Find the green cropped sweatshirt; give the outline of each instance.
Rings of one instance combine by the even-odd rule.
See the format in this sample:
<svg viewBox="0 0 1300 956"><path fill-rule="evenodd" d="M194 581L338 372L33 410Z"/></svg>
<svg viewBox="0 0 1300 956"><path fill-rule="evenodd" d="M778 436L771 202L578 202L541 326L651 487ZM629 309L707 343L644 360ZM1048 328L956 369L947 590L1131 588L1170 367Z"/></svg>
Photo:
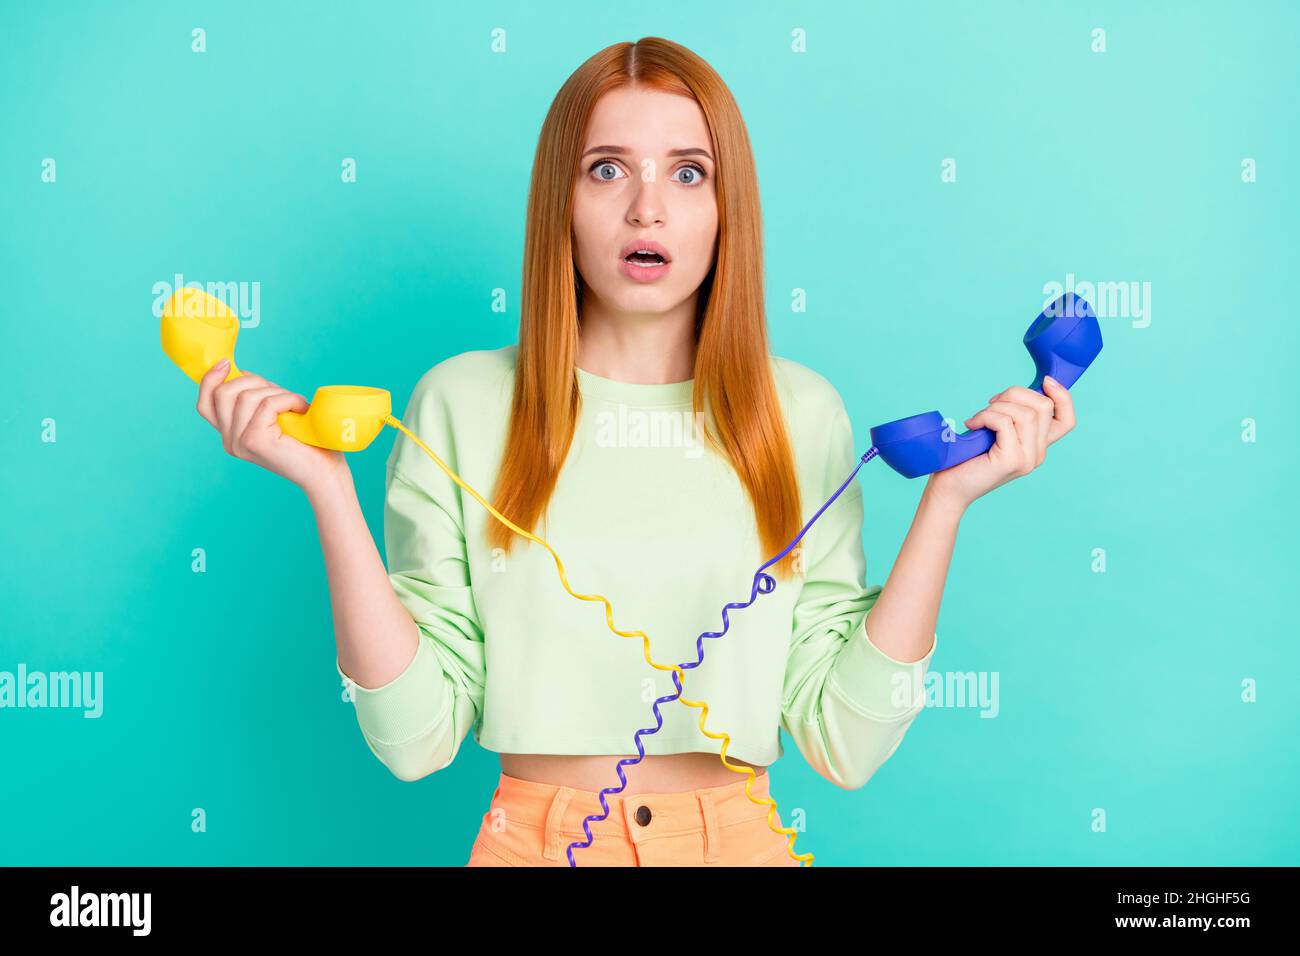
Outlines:
<svg viewBox="0 0 1300 956"><path fill-rule="evenodd" d="M607 627L602 604L573 599L561 586L553 559L541 546L517 536L509 555L487 545L485 530L492 517L401 433L387 461L384 539L390 585L419 628L418 648L402 672L381 687L358 686L334 663L351 690L362 736L373 754L401 780L416 780L451 764L470 729L481 748L504 753L635 756L634 733L655 725L651 702L675 691L671 674L645 663L641 639L619 637ZM721 630L723 604L749 600L755 570L771 557L760 549L753 506L731 465L707 445L691 406L693 382L633 385L577 370L581 404L574 439L538 533L558 552L574 591L609 597L618 629L645 631L657 663L694 662L697 636ZM704 640L704 664L685 670L684 697L708 702L708 730L731 735L728 756L767 766L784 754L781 727L817 773L844 789L859 789L894 752L925 701L919 690L938 639L918 662L899 662L868 638L870 613L882 586L865 584L862 491L855 480L817 521L801 544L801 574L730 615L726 636ZM489 501L504 452L518 348L514 346L458 354L429 369L415 386L402 421ZM840 487L860 456L842 399L828 380L798 363L772 355L770 361L793 450L805 521ZM719 752L721 744L698 730L699 710L676 701L661 705L663 729L640 738L647 753Z"/></svg>

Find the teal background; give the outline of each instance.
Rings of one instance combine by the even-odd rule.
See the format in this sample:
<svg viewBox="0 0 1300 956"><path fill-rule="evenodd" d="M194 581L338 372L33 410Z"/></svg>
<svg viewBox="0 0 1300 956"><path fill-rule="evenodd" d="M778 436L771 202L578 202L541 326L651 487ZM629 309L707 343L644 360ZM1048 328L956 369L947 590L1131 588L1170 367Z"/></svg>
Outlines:
<svg viewBox="0 0 1300 956"><path fill-rule="evenodd" d="M0 710L0 861L9 864L463 864L495 783L497 758L469 741L452 767L412 784L398 781L367 751L337 681L328 596L312 513L297 488L227 454L194 409L196 389L160 354L154 282L259 281L261 324L240 334L240 364L301 392L336 381L389 387L399 411L422 372L453 353L515 342L526 190L539 124L559 84L591 53L620 40L666 35L704 55L731 87L745 115L761 175L772 349L823 373L844 395L863 451L870 426L935 407L960 420L1033 373L1019 340L1055 280L1151 282L1150 326L1103 318L1104 353L1074 390L1080 422L1037 472L977 501L963 523L941 611L934 672L998 672L1000 714L940 706L923 712L896 754L861 791L842 791L812 772L790 742L771 779L783 816L801 807L818 864L1300 864L1299 651L1294 618L1296 320L1290 293L1299 259L1296 8L1288 4L1071 4L657 3L642 11L587 4L181 3L5 5L0 15L0 261L4 261L0 669L103 671L105 716L91 721L69 710ZM875 464L863 470L869 579L884 582L923 488ZM385 435L351 462L371 530L381 542ZM508 53L489 52L492 28L507 29ZM340 182L340 161L357 159L358 183ZM190 52L193 26L207 29L207 53ZM790 52L792 28L808 30L807 53ZM957 183L939 181L944 157L958 160ZM207 549L207 573L190 572L193 547ZM1258 161L1258 182L1241 182L1242 157ZM57 184L40 181L43 158L57 159ZM1092 28L1106 28L1107 52L1090 52ZM792 288L807 289L808 311L790 311ZM492 289L507 289L508 311L492 312ZM190 832L194 807L207 811L207 832ZM1092 808L1105 808L1107 832L1091 832ZM57 443L41 442L43 419L57 421ZM1240 700L1246 678L1258 681L1258 702ZM1241 441L1245 418L1257 421L1257 442Z"/></svg>

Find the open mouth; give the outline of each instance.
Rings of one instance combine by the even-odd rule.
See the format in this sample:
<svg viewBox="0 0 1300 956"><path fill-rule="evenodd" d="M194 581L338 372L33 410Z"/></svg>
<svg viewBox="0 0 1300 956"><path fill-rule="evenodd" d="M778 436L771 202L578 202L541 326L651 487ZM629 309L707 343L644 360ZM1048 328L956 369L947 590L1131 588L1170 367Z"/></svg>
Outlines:
<svg viewBox="0 0 1300 956"><path fill-rule="evenodd" d="M668 274L672 259L665 246L654 240L647 237L637 237L627 241L620 250L622 264L620 268L623 274L633 281L640 283L656 282Z"/></svg>
<svg viewBox="0 0 1300 956"><path fill-rule="evenodd" d="M658 253L637 251L625 256L623 261L637 265L660 265L666 262L663 256Z"/></svg>

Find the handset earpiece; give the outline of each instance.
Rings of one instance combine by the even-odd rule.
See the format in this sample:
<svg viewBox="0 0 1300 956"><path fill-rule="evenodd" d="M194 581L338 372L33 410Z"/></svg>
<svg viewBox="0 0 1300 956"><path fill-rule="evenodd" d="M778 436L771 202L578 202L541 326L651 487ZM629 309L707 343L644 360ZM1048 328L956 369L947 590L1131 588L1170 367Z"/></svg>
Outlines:
<svg viewBox="0 0 1300 956"><path fill-rule="evenodd" d="M210 368L223 358L231 359L226 381L243 375L234 362L234 348L239 329L239 318L224 302L200 289L185 287L177 290L164 306L161 322L161 342L164 353L196 384ZM278 415L277 422L284 433L306 444L338 451L359 451L367 447L382 430L386 417L391 416L391 396L387 390L363 386L331 385L318 388L306 413L284 412Z"/></svg>
<svg viewBox="0 0 1300 956"><path fill-rule="evenodd" d="M953 467L989 450L997 439L995 433L985 427L954 435L938 411L931 411L876 426L870 430L873 446L886 464L905 477L912 478ZM1029 387L1041 393L1044 375L1049 375L1069 389L1098 355L1102 347L1100 327L1093 311L1087 302L1073 293L1065 293L1047 306L1026 331L1022 341L1034 361L1037 374Z"/></svg>

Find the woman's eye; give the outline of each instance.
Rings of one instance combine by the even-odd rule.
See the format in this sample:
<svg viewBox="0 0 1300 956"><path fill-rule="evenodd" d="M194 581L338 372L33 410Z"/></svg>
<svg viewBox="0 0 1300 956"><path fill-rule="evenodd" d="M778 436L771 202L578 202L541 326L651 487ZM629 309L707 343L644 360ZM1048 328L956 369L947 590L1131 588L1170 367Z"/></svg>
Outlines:
<svg viewBox="0 0 1300 956"><path fill-rule="evenodd" d="M689 178L685 180L680 180L684 185L694 186L703 181L705 174L701 167L694 165L688 165L683 167L679 170L679 174L689 174Z"/></svg>
<svg viewBox="0 0 1300 956"><path fill-rule="evenodd" d="M615 163L608 161L599 161L592 166L591 172L596 173L597 177L603 181L611 181L617 178L621 171Z"/></svg>

